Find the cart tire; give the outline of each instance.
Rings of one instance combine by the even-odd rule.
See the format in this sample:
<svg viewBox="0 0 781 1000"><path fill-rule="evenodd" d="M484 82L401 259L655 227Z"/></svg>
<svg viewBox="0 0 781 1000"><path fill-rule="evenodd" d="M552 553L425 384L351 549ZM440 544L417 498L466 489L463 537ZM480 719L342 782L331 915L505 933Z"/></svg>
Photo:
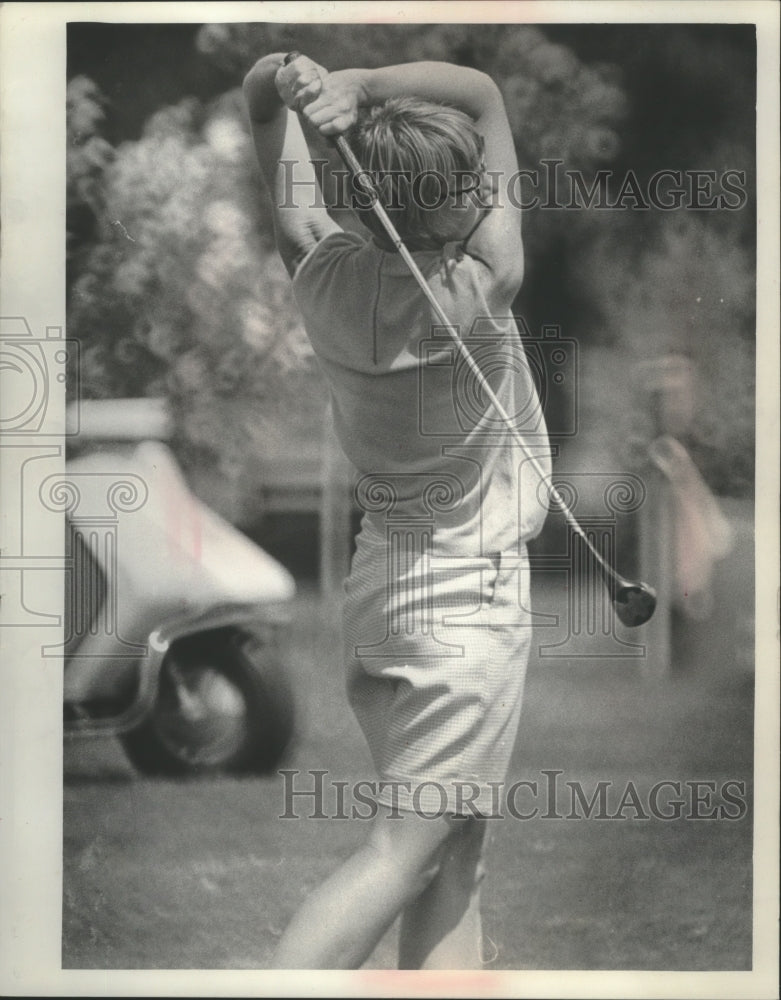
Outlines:
<svg viewBox="0 0 781 1000"><path fill-rule="evenodd" d="M156 775L181 775L236 771L268 772L280 759L292 735L293 709L290 690L278 661L247 632L237 628L225 628L182 638L173 642L161 665L157 697L151 712L138 727L120 737L129 759L141 773Z"/></svg>

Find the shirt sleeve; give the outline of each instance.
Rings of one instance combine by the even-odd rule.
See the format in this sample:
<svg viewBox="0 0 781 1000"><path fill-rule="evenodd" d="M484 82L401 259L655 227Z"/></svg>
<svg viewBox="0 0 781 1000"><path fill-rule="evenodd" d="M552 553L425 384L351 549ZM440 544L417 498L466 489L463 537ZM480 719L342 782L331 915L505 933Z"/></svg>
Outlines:
<svg viewBox="0 0 781 1000"><path fill-rule="evenodd" d="M337 269L346 257L358 251L366 242L357 234L342 231L330 234L313 247L302 260L298 266L292 280L294 296L306 316L308 303L315 300L333 285Z"/></svg>

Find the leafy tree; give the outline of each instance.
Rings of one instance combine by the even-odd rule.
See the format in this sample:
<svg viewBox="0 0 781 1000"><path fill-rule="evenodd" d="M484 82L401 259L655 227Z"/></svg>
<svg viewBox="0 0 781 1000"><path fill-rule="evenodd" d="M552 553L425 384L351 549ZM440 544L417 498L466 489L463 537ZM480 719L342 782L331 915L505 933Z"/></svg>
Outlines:
<svg viewBox="0 0 781 1000"><path fill-rule="evenodd" d="M68 83L66 95L66 174L67 248L69 272L69 285L74 281L75 274L84 267L84 256L91 243L105 235L100 229L105 217L104 192L104 175L114 156L114 150L102 134L106 119L105 100L96 85L85 76L77 76Z"/></svg>

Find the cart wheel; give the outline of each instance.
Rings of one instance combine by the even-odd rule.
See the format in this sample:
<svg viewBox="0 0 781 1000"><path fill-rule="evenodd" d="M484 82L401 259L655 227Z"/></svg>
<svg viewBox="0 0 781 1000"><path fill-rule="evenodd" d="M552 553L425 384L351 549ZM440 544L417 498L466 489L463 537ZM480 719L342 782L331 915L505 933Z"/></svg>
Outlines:
<svg viewBox="0 0 781 1000"><path fill-rule="evenodd" d="M173 642L161 666L157 699L151 712L139 727L121 737L127 755L138 770L148 774L180 774L236 770L267 771L279 760L291 737L293 713L290 692L277 662L269 658L249 633L232 627L188 637Z"/></svg>

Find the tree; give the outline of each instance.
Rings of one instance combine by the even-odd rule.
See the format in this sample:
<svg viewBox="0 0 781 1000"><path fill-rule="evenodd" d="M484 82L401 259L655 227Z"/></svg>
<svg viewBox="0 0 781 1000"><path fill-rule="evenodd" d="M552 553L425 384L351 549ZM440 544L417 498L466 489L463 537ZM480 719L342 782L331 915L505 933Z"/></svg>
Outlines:
<svg viewBox="0 0 781 1000"><path fill-rule="evenodd" d="M100 229L105 217L104 192L104 175L114 156L114 150L102 133L106 118L106 102L98 87L85 76L77 76L68 83L66 95L66 186L68 286L72 284L77 273L83 270L85 262L84 258L91 245L105 235Z"/></svg>

